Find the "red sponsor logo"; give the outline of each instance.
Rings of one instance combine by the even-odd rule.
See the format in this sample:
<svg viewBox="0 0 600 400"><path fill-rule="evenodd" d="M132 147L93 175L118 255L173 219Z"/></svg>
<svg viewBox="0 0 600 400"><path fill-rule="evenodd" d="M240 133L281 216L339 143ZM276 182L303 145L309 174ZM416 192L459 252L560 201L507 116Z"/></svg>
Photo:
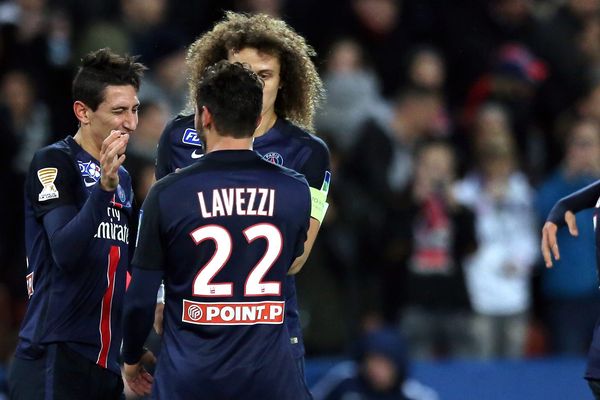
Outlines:
<svg viewBox="0 0 600 400"><path fill-rule="evenodd" d="M184 298L183 303L182 321L193 324L202 325L243 325L266 324L282 324L284 320L285 302L281 301L250 302L232 303L205 303L186 300Z"/></svg>

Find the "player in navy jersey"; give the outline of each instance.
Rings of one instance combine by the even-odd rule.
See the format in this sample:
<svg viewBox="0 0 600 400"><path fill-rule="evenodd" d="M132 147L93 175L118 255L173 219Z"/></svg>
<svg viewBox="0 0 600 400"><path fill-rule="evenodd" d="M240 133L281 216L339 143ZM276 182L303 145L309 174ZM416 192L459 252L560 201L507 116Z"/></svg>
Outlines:
<svg viewBox="0 0 600 400"><path fill-rule="evenodd" d="M310 191L305 179L298 173L263 160L252 148L252 133L260 121L263 85L258 76L241 64L223 60L205 70L197 85L195 124L205 131L207 153L196 163L157 182L151 190L142 208L138 243L133 262L133 276L125 301L123 353L125 376L131 388L139 394L147 393L152 382L140 362L144 341L153 324L155 293L164 278L166 289L163 342L154 378L153 397L167 399L311 399L289 344L289 333L283 324L286 317L284 295L287 274L297 272L290 265L303 254L311 207Z"/></svg>
<svg viewBox="0 0 600 400"><path fill-rule="evenodd" d="M541 248L546 267L550 268L553 266L552 257L558 260L560 257L560 253L557 238L557 229L566 225L571 235L578 236L578 231L575 214L580 211L595 207L594 225L596 237L597 269L600 276L600 228L597 221L600 204L600 180L570 195L563 198L556 203L550 212L542 230ZM593 337L588 354L588 362L585 377L596 400L600 400L600 317L594 329Z"/></svg>
<svg viewBox="0 0 600 400"><path fill-rule="evenodd" d="M132 194L130 177L122 165L129 136L136 128L139 102L137 96L144 67L133 57L116 55L106 48L86 55L73 82L74 113L80 124L76 134L37 151L33 158L25 185L25 226L28 263L26 277L29 300L9 378L10 399L120 399L124 390L118 359L121 341L122 301L133 233Z"/></svg>
<svg viewBox="0 0 600 400"><path fill-rule="evenodd" d="M311 189L312 201L310 226L303 256L295 261L294 268L302 267L311 250L327 208L326 198L331 178L329 152L324 142L309 132L312 128L314 111L322 95L322 83L310 58L315 53L301 37L282 21L265 15L245 15L228 12L225 19L193 43L188 50L187 64L191 73L189 98L193 98L197 78L206 66L225 58L247 64L265 83L263 91L262 121L254 133L254 150L271 162L294 170L304 175ZM194 115L192 111L187 115L180 115L167 126L159 142L156 170L156 178L160 179L175 170L193 164L201 157L204 149L202 138L194 128ZM286 324L290 332L292 348L299 365L303 368L304 347L302 339L294 277L289 277L286 287Z"/></svg>

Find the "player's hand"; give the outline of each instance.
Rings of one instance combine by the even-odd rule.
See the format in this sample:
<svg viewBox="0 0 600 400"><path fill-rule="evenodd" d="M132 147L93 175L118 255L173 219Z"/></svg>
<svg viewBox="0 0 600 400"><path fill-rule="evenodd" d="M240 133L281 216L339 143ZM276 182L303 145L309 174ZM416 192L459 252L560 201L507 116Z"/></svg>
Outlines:
<svg viewBox="0 0 600 400"><path fill-rule="evenodd" d="M146 370L143 365L146 364L155 364L156 359L152 352L147 349L138 363L131 365L124 362L123 376L128 386L136 395L141 396L147 395L151 393L153 378Z"/></svg>
<svg viewBox="0 0 600 400"><path fill-rule="evenodd" d="M109 136L102 143L100 156L101 172L101 179L100 181L102 189L108 191L112 191L116 189L119 183L118 171L125 159L125 152L129 138L129 133L122 134L121 131L113 130Z"/></svg>
<svg viewBox="0 0 600 400"><path fill-rule="evenodd" d="M155 314L154 322L153 326L155 331L158 335L162 335L163 331L163 321L164 303L156 303Z"/></svg>
<svg viewBox="0 0 600 400"><path fill-rule="evenodd" d="M547 268L551 268L553 266L552 257L556 260L560 259L559 247L557 241L557 232L558 228L557 225L549 221L544 224L542 231L541 251ZM576 223L576 217L571 211L567 211L564 218L571 235L578 236L578 229Z"/></svg>

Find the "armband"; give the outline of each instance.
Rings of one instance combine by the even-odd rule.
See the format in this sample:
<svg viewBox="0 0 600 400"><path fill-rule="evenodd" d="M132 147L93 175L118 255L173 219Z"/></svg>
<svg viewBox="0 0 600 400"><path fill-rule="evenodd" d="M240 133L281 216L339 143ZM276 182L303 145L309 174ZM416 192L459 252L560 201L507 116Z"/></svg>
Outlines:
<svg viewBox="0 0 600 400"><path fill-rule="evenodd" d="M329 205L326 200L327 192L317 189L310 187L311 199L311 217L322 223Z"/></svg>

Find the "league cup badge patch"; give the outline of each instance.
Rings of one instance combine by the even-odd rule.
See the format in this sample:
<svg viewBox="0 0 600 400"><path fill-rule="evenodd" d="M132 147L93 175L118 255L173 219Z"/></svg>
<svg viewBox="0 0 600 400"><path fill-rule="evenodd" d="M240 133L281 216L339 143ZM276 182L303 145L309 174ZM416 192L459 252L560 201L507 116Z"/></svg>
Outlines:
<svg viewBox="0 0 600 400"><path fill-rule="evenodd" d="M40 202L48 200L53 199L59 198L59 193L54 183L58 172L57 168L44 168L37 171L37 175L40 182L43 186L42 190L39 194L38 199Z"/></svg>
<svg viewBox="0 0 600 400"><path fill-rule="evenodd" d="M283 158L279 153L275 152L269 152L263 156L263 159L274 164L282 166L283 164Z"/></svg>

